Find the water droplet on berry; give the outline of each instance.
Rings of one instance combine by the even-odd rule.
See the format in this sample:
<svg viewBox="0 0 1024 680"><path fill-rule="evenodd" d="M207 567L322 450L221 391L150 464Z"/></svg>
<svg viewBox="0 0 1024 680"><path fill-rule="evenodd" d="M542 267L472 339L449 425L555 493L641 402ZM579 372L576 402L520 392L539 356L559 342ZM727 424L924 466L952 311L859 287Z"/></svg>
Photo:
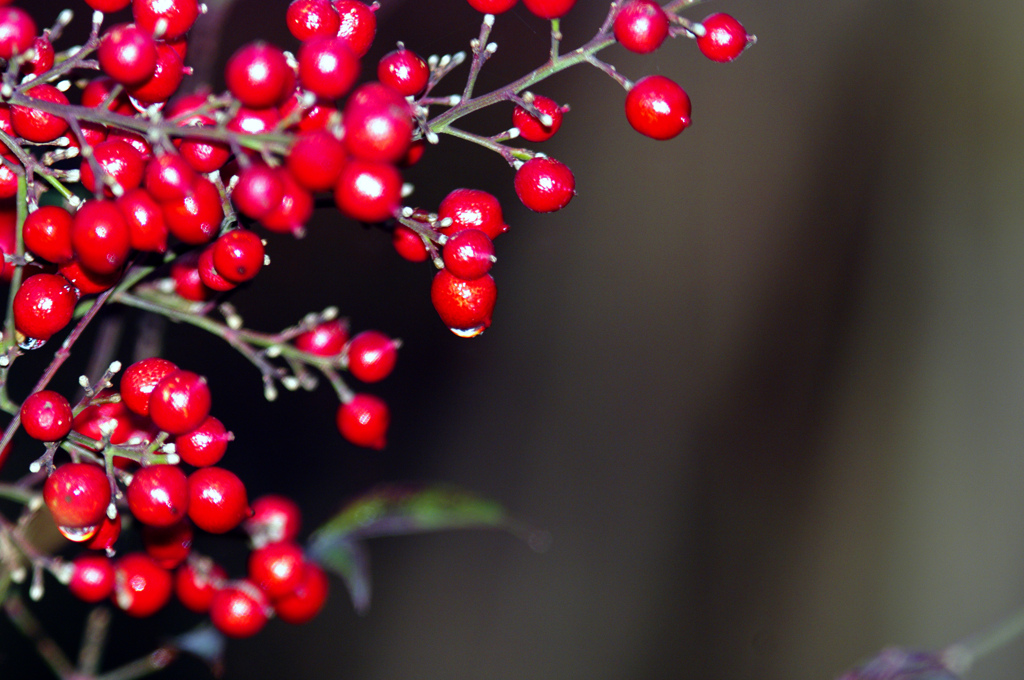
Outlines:
<svg viewBox="0 0 1024 680"><path fill-rule="evenodd" d="M450 328L449 330L459 337L466 338L472 338L480 335L485 331L487 326L481 325L470 329Z"/></svg>
<svg viewBox="0 0 1024 680"><path fill-rule="evenodd" d="M58 526L58 531L67 539L74 542L84 542L93 538L99 529L99 525L82 527L74 527Z"/></svg>
<svg viewBox="0 0 1024 680"><path fill-rule="evenodd" d="M20 348L27 351L38 349L44 346L47 340L43 340L34 338L26 338L18 343Z"/></svg>

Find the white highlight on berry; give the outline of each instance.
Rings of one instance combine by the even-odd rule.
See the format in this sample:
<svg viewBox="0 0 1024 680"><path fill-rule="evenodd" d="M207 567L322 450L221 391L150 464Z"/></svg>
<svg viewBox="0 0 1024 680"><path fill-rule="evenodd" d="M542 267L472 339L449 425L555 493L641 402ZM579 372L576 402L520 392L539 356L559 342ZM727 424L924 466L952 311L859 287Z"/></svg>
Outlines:
<svg viewBox="0 0 1024 680"><path fill-rule="evenodd" d="M161 17L156 22L154 28L154 32L153 37L156 39L161 39L165 35L169 25L167 18Z"/></svg>

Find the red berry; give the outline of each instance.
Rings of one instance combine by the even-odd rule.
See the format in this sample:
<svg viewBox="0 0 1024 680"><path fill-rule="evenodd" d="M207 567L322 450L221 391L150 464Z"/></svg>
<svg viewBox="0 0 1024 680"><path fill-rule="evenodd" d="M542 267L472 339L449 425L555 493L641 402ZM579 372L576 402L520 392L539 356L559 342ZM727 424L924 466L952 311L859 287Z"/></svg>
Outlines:
<svg viewBox="0 0 1024 680"><path fill-rule="evenodd" d="M179 368L174 363L166 359L155 357L151 357L136 362L129 366L121 376L120 391L123 403L132 411L140 415L148 416L150 397L157 384L165 377Z"/></svg>
<svg viewBox="0 0 1024 680"><path fill-rule="evenodd" d="M159 526L145 525L141 527L141 535L146 552L161 567L168 570L173 570L185 561L191 553L194 535L192 525L187 518L169 526Z"/></svg>
<svg viewBox="0 0 1024 680"><path fill-rule="evenodd" d="M57 526L68 529L78 529L95 528L101 523L106 514L111 498L111 486L106 474L100 466L87 463L67 463L56 468L44 484L43 497ZM84 539L92 538L94 532L90 531Z"/></svg>
<svg viewBox="0 0 1024 680"><path fill-rule="evenodd" d="M111 13L119 11L127 7L131 4L131 0L85 0L87 5L96 10L106 13Z"/></svg>
<svg viewBox="0 0 1024 680"><path fill-rule="evenodd" d="M101 39L97 54L101 69L115 80L124 85L135 85L143 83L153 76L156 70L157 50L155 42L151 34L144 31L132 24L120 24L109 28Z"/></svg>
<svg viewBox="0 0 1024 680"><path fill-rule="evenodd" d="M286 160L288 169L296 181L305 188L311 191L326 191L333 188L346 162L347 157L344 144L333 135L323 130L305 132L298 136L289 151Z"/></svg>
<svg viewBox="0 0 1024 680"><path fill-rule="evenodd" d="M139 443L150 440L153 434L150 422L128 410L123 401L92 404L81 411L74 419L73 428L76 432L100 442L106 436L112 444ZM112 397L113 391L104 391L100 396L105 399ZM134 441L129 441L134 437L140 437ZM145 430L145 435L140 434Z"/></svg>
<svg viewBox="0 0 1024 680"><path fill-rule="evenodd" d="M138 188L129 191L115 201L125 220L129 230L131 248L144 251L162 253L166 251L168 232L161 207L146 189Z"/></svg>
<svg viewBox="0 0 1024 680"><path fill-rule="evenodd" d="M58 273L70 282L77 290L80 295L98 294L114 286L120 281L122 270L119 269L107 274L98 274L82 267L79 261L73 260L58 267Z"/></svg>
<svg viewBox="0 0 1024 680"><path fill-rule="evenodd" d="M178 568L175 574L174 583L175 594L184 606L192 611L199 613L208 612L215 593L223 587L227 579L227 574L225 570L210 559L205 557L191 557L187 562Z"/></svg>
<svg viewBox="0 0 1024 680"><path fill-rule="evenodd" d="M375 449L383 449L386 443L386 435L390 420L390 414L387 405L382 399L370 394L356 394L349 402L341 404L337 412L336 420L339 431L346 440L355 445Z"/></svg>
<svg viewBox="0 0 1024 680"><path fill-rule="evenodd" d="M438 220L452 219L452 223L448 226L438 228L441 233L450 237L456 233L468 229L478 229L493 239L508 230L508 225L504 223L502 210L497 198L487 192L473 189L460 188L452 191L442 201L438 210Z"/></svg>
<svg viewBox="0 0 1024 680"><path fill-rule="evenodd" d="M54 263L65 263L73 259L71 240L72 215L64 208L57 206L43 206L28 214L25 220L23 231L25 247L35 255Z"/></svg>
<svg viewBox="0 0 1024 680"><path fill-rule="evenodd" d="M484 331L490 325L497 292L495 282L489 274L470 281L459 279L443 268L434 277L431 289L431 298L434 306L442 320L452 332L461 337L475 337Z"/></svg>
<svg viewBox="0 0 1024 680"><path fill-rule="evenodd" d="M554 159L543 157L535 157L522 165L516 173L514 185L517 194L525 206L536 212L553 212L564 208L571 200L575 194L575 181L572 171L564 164Z"/></svg>
<svg viewBox="0 0 1024 680"><path fill-rule="evenodd" d="M119 184L123 192L140 186L146 165L142 155L137 149L127 142L117 139L110 138L93 146L93 157L109 178ZM84 158L80 166L82 184L91 192L96 190L97 183L92 164ZM104 181L103 193L108 197L116 195Z"/></svg>
<svg viewBox="0 0 1024 680"><path fill-rule="evenodd" d="M358 221L372 223L381 222L389 218L399 206L401 198L402 179L400 174L391 164L353 159L343 169L334 190L335 202L343 214Z"/></svg>
<svg viewBox="0 0 1024 680"><path fill-rule="evenodd" d="M186 300L201 302L209 298L212 292L202 281L198 268L200 253L192 251L175 259L171 266L170 277L174 284L174 292Z"/></svg>
<svg viewBox="0 0 1024 680"><path fill-rule="evenodd" d="M42 273L34 275L23 281L14 298L13 305L13 313L16 330L27 338L44 341L64 328L71 321L78 298L78 292L66 279L58 275Z"/></svg>
<svg viewBox="0 0 1024 680"><path fill-rule="evenodd" d="M28 435L33 438L41 441L50 442L57 441L63 438L70 432L73 418L71 407L67 399L62 395L56 392L48 390L41 390L30 395L24 402L20 410L21 423Z"/></svg>
<svg viewBox="0 0 1024 680"><path fill-rule="evenodd" d="M528 141L535 142L545 141L554 135L560 127L564 110L553 99L538 95L533 97L533 104L540 114L550 116L550 124L545 125L540 118L536 117L524 108L517 105L513 112L513 123L519 130L522 137Z"/></svg>
<svg viewBox="0 0 1024 680"><path fill-rule="evenodd" d="M234 436L228 432L220 420L212 416L208 416L200 426L191 431L176 437L174 441L176 452L185 463L198 467L204 467L213 465L220 461L226 451L228 443Z"/></svg>
<svg viewBox="0 0 1024 680"><path fill-rule="evenodd" d="M231 581L213 595L209 611L211 622L224 635L234 638L245 638L257 634L267 622L270 608L266 595L256 586L248 580Z"/></svg>
<svg viewBox="0 0 1024 680"><path fill-rule="evenodd" d="M120 536L122 524L121 515L119 512L112 521L109 516L105 516L98 529L90 540L83 544L91 550L105 550L112 547L116 542Z"/></svg>
<svg viewBox="0 0 1024 680"><path fill-rule="evenodd" d="M241 107L226 125L228 130L244 134L261 134L271 132L280 121L281 117L277 109L273 108L261 109L254 109Z"/></svg>
<svg viewBox="0 0 1024 680"><path fill-rule="evenodd" d="M199 258L198 268L200 278L204 285L213 291L224 292L231 290L238 285L223 277L215 267L213 259L213 247L209 246L202 251Z"/></svg>
<svg viewBox="0 0 1024 680"><path fill-rule="evenodd" d="M118 84L110 77L103 76L90 80L82 91L81 104L91 108L97 108L110 98L113 90ZM107 106L107 110L126 115L132 115L136 112L125 92L121 92L120 94L112 98Z"/></svg>
<svg viewBox="0 0 1024 680"><path fill-rule="evenodd" d="M424 90L428 82L430 71L428 64L422 57L414 52L403 47L386 54L378 63L377 76L379 81L404 96L415 96Z"/></svg>
<svg viewBox="0 0 1024 680"><path fill-rule="evenodd" d="M273 168L261 163L254 163L246 167L239 173L237 182L231 193L231 199L238 211L245 215L254 219L259 219L268 213L280 202L283 190L278 173Z"/></svg>
<svg viewBox="0 0 1024 680"><path fill-rule="evenodd" d="M691 106L689 98L683 89L669 78L659 75L651 75L638 80L628 93L625 104L626 117L632 127L642 134L660 140L665 140L675 137L691 124Z"/></svg>
<svg viewBox="0 0 1024 680"><path fill-rule="evenodd" d="M22 9L15 7L5 7L0 10L0 59L10 59L15 54L25 54L31 46L37 35L37 27L30 15Z"/></svg>
<svg viewBox="0 0 1024 680"><path fill-rule="evenodd" d="M61 117L41 111L30 106L11 106L11 123L13 130L18 136L33 142L44 143L53 141L66 132L69 124ZM70 104L67 97L54 86L47 84L40 84L29 89L24 94L28 97L42 101L64 105Z"/></svg>
<svg viewBox="0 0 1024 680"><path fill-rule="evenodd" d="M631 0L621 7L614 21L614 34L619 43L629 50L636 53L650 53L660 47L669 34L670 18L655 0Z"/></svg>
<svg viewBox="0 0 1024 680"><path fill-rule="evenodd" d="M231 154L229 146L224 143L205 139L184 137L175 141L182 157L194 171L206 173L213 172L221 168L227 161ZM200 127L215 126L215 121L207 116L195 116L188 122L181 123L182 126Z"/></svg>
<svg viewBox="0 0 1024 680"><path fill-rule="evenodd" d="M315 37L333 37L337 35L340 28L340 16L329 0L295 0L289 5L286 15L286 22L291 33L298 39L304 42Z"/></svg>
<svg viewBox="0 0 1024 680"><path fill-rule="evenodd" d="M145 188L155 200L161 203L180 199L188 196L194 189L198 180L198 176L186 159L181 156L171 153L165 153L153 157L146 165L144 175Z"/></svg>
<svg viewBox="0 0 1024 680"><path fill-rule="evenodd" d="M162 26L163 32L159 33L159 37L166 40L173 40L186 34L190 29L199 15L200 11L198 0L132 0L133 15L138 26L154 35L158 35L158 28Z"/></svg>
<svg viewBox="0 0 1024 680"><path fill-rule="evenodd" d="M169 601L172 591L173 581L170 573L158 565L155 560L142 552L124 555L115 563L115 581L113 597L117 606L130 615L136 617L147 617L159 611Z"/></svg>
<svg viewBox="0 0 1024 680"><path fill-rule="evenodd" d="M351 50L360 58L368 51L373 41L376 30L376 18L369 6L358 0L331 0L339 14L341 23L338 33L338 37L343 39L348 43Z"/></svg>
<svg viewBox="0 0 1024 680"><path fill-rule="evenodd" d="M178 370L165 376L153 389L150 400L150 417L155 425L162 430L175 435L184 434L198 427L208 416L211 404L210 390L204 378L190 371Z"/></svg>
<svg viewBox="0 0 1024 680"><path fill-rule="evenodd" d="M198 177L192 192L186 196L164 202L162 206L165 223L170 233L185 243L195 245L209 242L219 231L224 215L220 193L215 184L204 177Z"/></svg>
<svg viewBox="0 0 1024 680"><path fill-rule="evenodd" d="M297 90L280 108L280 114L282 118L290 117L295 118L297 112L298 122L292 125L289 129L294 129L299 132L307 132L315 130L324 130L332 121L338 109L329 101L322 99L316 99L311 106L306 104L301 90Z"/></svg>
<svg viewBox="0 0 1024 680"><path fill-rule="evenodd" d="M411 141L414 125L411 108L403 96L396 91L380 83L367 83L354 91L347 101L343 117L345 132L344 143L349 152L355 157L363 160L393 163L402 159Z"/></svg>
<svg viewBox="0 0 1024 680"><path fill-rule="evenodd" d="M286 168L278 168L277 171L283 187L282 197L278 205L259 220L261 225L274 232L299 234L312 215L314 207L312 194L300 185L293 177L291 172Z"/></svg>
<svg viewBox="0 0 1024 680"><path fill-rule="evenodd" d="M189 510L189 518L200 528L210 533L224 533L234 528L251 514L244 484L234 473L219 467L204 467L193 472L188 478L190 495Z"/></svg>
<svg viewBox="0 0 1024 680"><path fill-rule="evenodd" d="M302 87L325 99L337 99L347 93L356 82L360 69L360 62L347 41L338 37L315 37L303 43L298 54L298 67L299 77Z"/></svg>
<svg viewBox="0 0 1024 680"><path fill-rule="evenodd" d="M275 542L259 548L250 553L248 564L248 578L264 591L269 598L276 599L291 594L305 579L305 560L302 549L296 544L291 542Z"/></svg>
<svg viewBox="0 0 1024 680"><path fill-rule="evenodd" d="M230 93L245 106L258 109L275 106L283 102L294 88L295 76L281 49L265 42L260 41L245 45L236 51L228 61L225 70L225 77Z"/></svg>
<svg viewBox="0 0 1024 680"><path fill-rule="evenodd" d="M86 602L93 603L99 602L110 596L114 589L115 573L113 565L107 556L87 553L77 556L72 563L73 571L68 586L70 592L78 598Z"/></svg>
<svg viewBox="0 0 1024 680"><path fill-rule="evenodd" d="M449 238L442 249L442 253L445 269L458 278L466 280L472 280L483 276L489 272L494 262L494 250L493 241L481 231L476 229L469 229L458 232Z"/></svg>
<svg viewBox="0 0 1024 680"><path fill-rule="evenodd" d="M414 230L402 225L397 225L394 230L392 236L392 243L397 253L403 258L412 262L421 262L427 260L429 256L428 251L421 237Z"/></svg>
<svg viewBox="0 0 1024 680"><path fill-rule="evenodd" d="M302 333L295 337L294 343L297 349L319 356L334 356L340 354L348 340L348 327L346 323L338 318L320 323L311 330Z"/></svg>
<svg viewBox="0 0 1024 680"><path fill-rule="evenodd" d="M130 95L144 106L156 103L166 102L174 93L178 89L185 74L185 70L183 62L177 51L166 43L161 41L156 43L157 55L156 67L152 76L138 85L127 86L127 90Z"/></svg>
<svg viewBox="0 0 1024 680"><path fill-rule="evenodd" d="M45 35L40 35L35 38L30 47L34 54L32 58L23 64L21 73L28 74L38 75L46 72L53 66L55 59L55 51L49 38Z"/></svg>
<svg viewBox="0 0 1024 680"><path fill-rule="evenodd" d="M265 249L261 239L252 231L242 228L238 228L221 235L214 243L212 247L213 264L220 275L234 283L239 283L250 280L257 274L264 264Z"/></svg>
<svg viewBox="0 0 1024 680"><path fill-rule="evenodd" d="M717 62L729 62L737 58L754 40L736 19L726 13L716 13L707 17L701 24L705 30L704 34L697 37L697 46L707 58Z"/></svg>
<svg viewBox="0 0 1024 680"><path fill-rule="evenodd" d="M348 367L351 374L358 379L368 383L377 382L384 379L392 372L396 362L398 344L388 336L377 331L370 330L362 332L353 337L348 346Z"/></svg>
<svg viewBox="0 0 1024 680"><path fill-rule="evenodd" d="M127 501L132 514L143 524L159 527L166 527L178 523L187 514L189 498L187 477L176 465L159 464L142 468L135 473L127 489Z"/></svg>
<svg viewBox="0 0 1024 680"><path fill-rule="evenodd" d="M297 504L288 497L270 494L256 499L252 504L253 515L245 521L243 526L253 545L258 548L271 543L295 540L299 533L301 522L301 513Z"/></svg>
<svg viewBox="0 0 1024 680"><path fill-rule="evenodd" d="M537 16L546 19L555 19L564 16L574 5L577 0L522 0L528 10Z"/></svg>
<svg viewBox="0 0 1024 680"><path fill-rule="evenodd" d="M79 208L73 219L71 234L72 246L76 257L83 267L100 275L113 273L119 270L127 259L130 249L130 232L126 221L114 202L107 200L92 200L85 203Z"/></svg>
<svg viewBox="0 0 1024 680"><path fill-rule="evenodd" d="M327 597L329 586L327 577L323 570L313 562L305 564L305 579L292 593L275 601L274 608L279 619L292 624L300 624L308 622L322 609Z"/></svg>
<svg viewBox="0 0 1024 680"><path fill-rule="evenodd" d="M483 13L496 14L502 13L512 8L519 0L468 0L469 4L478 11Z"/></svg>

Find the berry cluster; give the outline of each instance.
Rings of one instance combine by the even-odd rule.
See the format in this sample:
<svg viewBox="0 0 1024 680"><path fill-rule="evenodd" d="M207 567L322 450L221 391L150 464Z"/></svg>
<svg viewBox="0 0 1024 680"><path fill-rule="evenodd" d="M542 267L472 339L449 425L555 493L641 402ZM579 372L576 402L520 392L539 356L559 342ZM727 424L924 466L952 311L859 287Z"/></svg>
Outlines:
<svg viewBox="0 0 1024 680"><path fill-rule="evenodd" d="M576 0L522 0L529 13L551 25L551 57L519 79L485 94L475 93L479 72L498 49L489 39L497 16L513 8L518 0L467 0L484 17L468 51L426 58L400 42L370 69L364 61L376 38L378 5L355 0L292 0L282 16L295 42L290 50L259 40L243 45L226 61L223 93L200 88L175 96L190 75L189 31L207 10L198 0L83 0L93 10L90 37L82 44L58 51L62 33L74 16L69 9L42 32L27 10L0 1L0 276L10 283L9 313L0 343L0 407L14 417L0 439L0 466L19 428L45 450L22 483L0 486L0 496L21 503L28 518L45 506L62 535L85 550L68 562L37 552L15 524L0 515L0 567L21 559L33 566L32 596L41 596L41 571L48 570L88 603L109 599L133 617L154 615L175 594L185 607L207 615L220 633L238 638L257 633L271 616L298 624L319 612L328 592L323 558L299 545L299 508L287 498L269 495L249 504L242 480L219 464L233 436L211 412L211 394L205 379L160 357L146 358L127 367L114 390L117 363L75 403L48 387L89 323L110 304L120 304L198 327L226 341L260 371L267 400L286 390L313 389L322 375L337 395L336 428L351 445L384 448L391 414L382 398L350 388L341 374L368 385L385 379L395 368L400 341L378 330L352 334L333 306L275 334L249 330L227 298L267 267L275 238L303 236L318 200L388 236L401 258L433 266L429 296L443 324L458 336L475 337L491 326L496 298L494 239L509 230L498 197L483 189L462 186L414 204L402 171L426 158L443 136L457 137L495 152L508 164L513 191L528 209L544 213L565 209L576 195L575 175L565 163L513 141L541 144L558 133L571 109L536 91L548 77L582 63L598 68L624 89L625 118L639 133L660 141L674 138L691 124L691 101L681 86L658 74L631 81L596 55L616 43L635 53L652 53L673 37L689 38L711 61L732 62L755 40L733 17L718 12L697 23L681 15L693 0L611 2L607 17L590 42L562 54L560 27ZM238 579L192 547L198 530L210 534L246 534L251 547L246 575ZM63 338L46 371L20 406L7 395L7 377L20 355ZM462 118L489 106L508 106L509 127L489 136L460 127ZM116 556L122 528L137 527L143 549ZM465 84L445 93L452 73L468 62ZM437 515L431 508L422 526L436 527Z"/></svg>

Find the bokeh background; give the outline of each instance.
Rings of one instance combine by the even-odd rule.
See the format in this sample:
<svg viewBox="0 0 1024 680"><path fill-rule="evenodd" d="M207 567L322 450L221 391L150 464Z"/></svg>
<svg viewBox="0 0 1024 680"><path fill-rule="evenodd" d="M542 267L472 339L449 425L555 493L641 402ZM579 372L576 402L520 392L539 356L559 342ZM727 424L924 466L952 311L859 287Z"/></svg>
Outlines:
<svg viewBox="0 0 1024 680"><path fill-rule="evenodd" d="M238 436L224 462L247 480L253 495L277 490L301 498L309 528L327 519L347 498L383 480L425 479L456 483L502 501L516 515L552 533L551 550L539 555L508 535L472 532L373 541L374 604L368 616L355 616L339 582L319 620L300 628L274 622L258 638L229 644L225 678L663 679L682 678L825 680L891 644L934 650L984 628L1024 604L1024 316L1024 49L1024 4L1003 0L980 3L898 0L715 0L690 11L695 20L715 10L735 14L760 41L732 65L708 63L688 40L676 40L648 57L613 48L603 54L631 78L659 72L680 82L693 98L694 126L674 141L658 143L635 134L622 116L623 91L600 72L580 67L535 89L572 106L561 132L542 149L575 169L579 196L557 215L532 215L515 200L510 169L494 155L448 139L409 174L418 204L431 208L458 185L484 188L500 196L511 228L497 242L500 297L493 328L477 340L459 340L439 323L429 303L430 268L400 261L383 233L346 222L328 208L317 215L304 241L271 238L272 266L234 300L253 328L284 328L306 312L337 304L357 330L377 327L405 340L398 370L374 390L391 403L394 423L386 451L368 452L345 445L333 428L335 400L326 388L264 404L257 372L221 344L183 328L170 327L166 356L210 376L217 414ZM464 49L480 18L463 0L384 1L377 42L365 62L369 67L399 39L424 55ZM547 27L520 6L497 20L498 53L485 69L481 87L499 85L544 61ZM283 24L285 0L246 0L228 11L215 50L214 78L235 48L257 36L295 47ZM194 621L174 608L155 623L115 618L109 662L124 661ZM74 650L84 611L55 588L39 609L59 641ZM0 677L36 677L45 673L7 623L0 623ZM582 0L563 23L567 49L590 38L604 16L606 2ZM1024 644L980 662L971 677L1002 680L1019 677ZM508 126L508 110L471 118L466 126L488 135ZM204 677L200 664L186 660L159 677ZM42 16L54 16L52 0L32 0Z"/></svg>

